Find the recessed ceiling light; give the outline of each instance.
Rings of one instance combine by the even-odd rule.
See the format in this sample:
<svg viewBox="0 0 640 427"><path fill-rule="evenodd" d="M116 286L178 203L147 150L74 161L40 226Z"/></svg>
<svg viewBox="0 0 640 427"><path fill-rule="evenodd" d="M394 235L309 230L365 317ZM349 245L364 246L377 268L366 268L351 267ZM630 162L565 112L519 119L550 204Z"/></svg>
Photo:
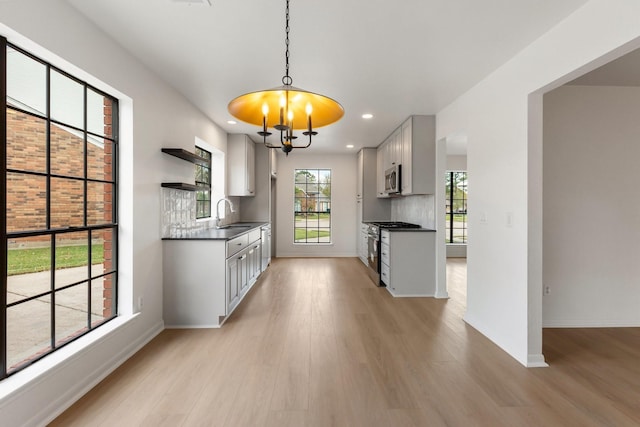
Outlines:
<svg viewBox="0 0 640 427"><path fill-rule="evenodd" d="M228 120L227 123L231 125L233 125L237 124L237 122L233 120Z"/></svg>
<svg viewBox="0 0 640 427"><path fill-rule="evenodd" d="M373 115L369 113L365 113L367 114L363 114L362 117L364 119L369 119L373 118Z"/></svg>
<svg viewBox="0 0 640 427"><path fill-rule="evenodd" d="M346 145L346 148L350 149L354 148L354 145L352 144L348 144L350 145Z"/></svg>

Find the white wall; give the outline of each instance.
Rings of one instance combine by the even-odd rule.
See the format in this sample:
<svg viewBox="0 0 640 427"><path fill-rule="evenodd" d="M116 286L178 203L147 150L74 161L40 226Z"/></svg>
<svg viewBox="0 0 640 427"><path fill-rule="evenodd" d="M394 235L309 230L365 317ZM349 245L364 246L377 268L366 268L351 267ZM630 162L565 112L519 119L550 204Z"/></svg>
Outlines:
<svg viewBox="0 0 640 427"><path fill-rule="evenodd" d="M469 227L468 264L468 306L465 320L522 363L529 366L544 366L542 351L542 111L541 94L562 84L637 47L640 34L640 2L633 0L617 0L613 8L610 0L592 0L537 40L450 105L437 114L438 139L457 134L468 135L467 152L469 179Z"/></svg>
<svg viewBox="0 0 640 427"><path fill-rule="evenodd" d="M558 327L622 326L640 326L640 264L637 260L640 249L640 228L637 223L640 216L640 201L636 196L636 187L640 180L640 169L637 165L640 154L640 87L564 86L544 95L543 222L543 285L551 291L543 297L543 326Z"/></svg>
<svg viewBox="0 0 640 427"><path fill-rule="evenodd" d="M467 155L447 155L447 170L452 171L467 171Z"/></svg>
<svg viewBox="0 0 640 427"><path fill-rule="evenodd" d="M356 207L356 188L357 154L310 154L301 150L294 150L287 156L278 154L278 173L276 193L277 225L276 244L278 257L357 257L356 240L356 220L357 216ZM331 211L332 245L309 245L293 244L294 171L305 168L324 168L332 170L332 192Z"/></svg>
<svg viewBox="0 0 640 427"><path fill-rule="evenodd" d="M48 362L38 363L0 383L0 424L10 426L42 425L60 412L163 328L162 309L162 244L160 238L160 183L165 180L184 180L193 178L193 167L185 162L181 163L160 152L160 148L168 146L193 149L195 135L226 152L226 134L133 57L99 31L65 2L60 0L0 2L0 34L22 47L108 92L123 95L120 113L132 112L132 120L122 122L120 163L121 167L120 220L121 229L120 252L120 308L129 315L139 296L144 297L144 309L137 315L133 315L125 325L112 331L103 339L98 340L85 350L60 361L62 355L93 339L86 336L46 359L60 362L44 373L41 368Z"/></svg>

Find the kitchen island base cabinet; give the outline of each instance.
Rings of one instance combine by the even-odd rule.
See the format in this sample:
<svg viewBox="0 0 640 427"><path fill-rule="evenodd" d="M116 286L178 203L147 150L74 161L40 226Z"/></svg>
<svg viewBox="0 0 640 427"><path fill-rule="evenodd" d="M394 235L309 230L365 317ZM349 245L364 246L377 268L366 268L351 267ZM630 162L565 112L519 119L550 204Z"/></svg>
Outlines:
<svg viewBox="0 0 640 427"><path fill-rule="evenodd" d="M239 304L257 280L261 272L261 252L260 227L239 237L229 240L164 240L163 245L164 299L163 303L165 328L215 328L220 326Z"/></svg>
<svg viewBox="0 0 640 427"><path fill-rule="evenodd" d="M192 240L165 240L163 244L163 273L164 277L163 314L165 328L206 328L219 327L227 314L226 279L226 241Z"/></svg>
<svg viewBox="0 0 640 427"><path fill-rule="evenodd" d="M383 230L381 234L381 271L380 276L388 291L395 297L434 297L436 292L435 237L437 233L429 231L393 231Z"/></svg>

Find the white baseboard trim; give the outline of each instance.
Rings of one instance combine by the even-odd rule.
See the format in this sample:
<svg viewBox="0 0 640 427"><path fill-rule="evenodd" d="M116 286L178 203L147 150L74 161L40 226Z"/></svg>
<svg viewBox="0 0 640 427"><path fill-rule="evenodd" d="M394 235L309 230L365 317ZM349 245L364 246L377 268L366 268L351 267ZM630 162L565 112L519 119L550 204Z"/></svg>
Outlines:
<svg viewBox="0 0 640 427"><path fill-rule="evenodd" d="M613 328L636 327L640 327L640 320L622 320L608 319L604 320L580 319L547 319L543 321L543 328Z"/></svg>
<svg viewBox="0 0 640 427"><path fill-rule="evenodd" d="M56 399L33 416L24 426L38 426L47 425L87 393L116 369L164 330L164 324L161 320L144 334L124 348L105 363L93 371L93 375L86 377L82 383L78 383L72 388L63 393Z"/></svg>
<svg viewBox="0 0 640 427"><path fill-rule="evenodd" d="M285 252L278 252L277 257L280 258L358 258L358 255L353 253L345 253L327 252L317 253Z"/></svg>
<svg viewBox="0 0 640 427"><path fill-rule="evenodd" d="M436 297L432 294L397 294L387 288L388 292L395 298L433 298Z"/></svg>
<svg viewBox="0 0 640 427"><path fill-rule="evenodd" d="M528 355L527 366L529 368L535 368L548 367L549 365L545 362L544 355L542 354L530 354Z"/></svg>
<svg viewBox="0 0 640 427"><path fill-rule="evenodd" d="M177 324L179 325L165 325L165 329L217 329L221 328L222 324L195 324L181 325Z"/></svg>
<svg viewBox="0 0 640 427"><path fill-rule="evenodd" d="M437 293L436 291L435 298L438 299L448 299L450 298L448 292L446 291L438 291Z"/></svg>

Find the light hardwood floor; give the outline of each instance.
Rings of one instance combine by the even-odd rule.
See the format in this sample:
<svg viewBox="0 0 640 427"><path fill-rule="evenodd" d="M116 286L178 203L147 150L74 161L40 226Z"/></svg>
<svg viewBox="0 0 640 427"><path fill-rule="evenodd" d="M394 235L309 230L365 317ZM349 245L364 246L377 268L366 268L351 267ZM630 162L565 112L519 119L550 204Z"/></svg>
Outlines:
<svg viewBox="0 0 640 427"><path fill-rule="evenodd" d="M527 370L461 319L465 309L466 267L464 260L450 260L447 266L451 300L424 298L392 298L385 289L373 286L359 259L276 259L221 330L166 330L51 424L57 426L492 426L640 426L640 329L604 329L544 330L544 352L551 367Z"/></svg>

